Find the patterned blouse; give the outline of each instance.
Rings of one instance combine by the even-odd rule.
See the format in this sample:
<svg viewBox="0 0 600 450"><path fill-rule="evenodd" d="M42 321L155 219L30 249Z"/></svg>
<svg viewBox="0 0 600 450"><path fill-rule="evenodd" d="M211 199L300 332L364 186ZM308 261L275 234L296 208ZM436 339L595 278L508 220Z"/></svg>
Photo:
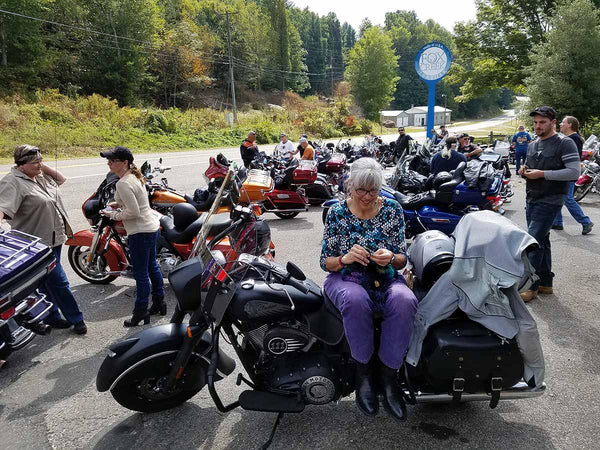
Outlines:
<svg viewBox="0 0 600 450"><path fill-rule="evenodd" d="M396 202L390 199L384 198L382 206L378 214L370 219L361 219L352 214L345 200L332 207L327 217L324 230L320 263L322 269L328 271L324 261L329 257L337 257L347 253L354 244L359 244L372 253L380 248L385 248L397 254L406 252L404 233L404 219L402 207Z"/></svg>

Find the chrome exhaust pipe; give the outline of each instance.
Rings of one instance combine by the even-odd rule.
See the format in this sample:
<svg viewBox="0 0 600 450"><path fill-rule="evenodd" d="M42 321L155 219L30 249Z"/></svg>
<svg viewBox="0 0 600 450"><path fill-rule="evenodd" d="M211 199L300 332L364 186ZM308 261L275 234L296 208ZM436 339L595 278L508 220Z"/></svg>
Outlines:
<svg viewBox="0 0 600 450"><path fill-rule="evenodd" d="M545 392L547 386L544 382L540 388L535 387L533 388L523 381L521 381L511 388L500 391L500 400L514 400L541 397ZM429 393L420 391L415 393L417 403L451 403L454 397L448 393ZM461 396L460 402L483 401L491 402L491 394L486 392L471 393L463 392Z"/></svg>

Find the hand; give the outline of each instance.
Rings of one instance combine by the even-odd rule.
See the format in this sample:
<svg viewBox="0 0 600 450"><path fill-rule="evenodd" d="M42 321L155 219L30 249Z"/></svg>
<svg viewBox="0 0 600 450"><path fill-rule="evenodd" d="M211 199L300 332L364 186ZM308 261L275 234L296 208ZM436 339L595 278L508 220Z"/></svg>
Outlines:
<svg viewBox="0 0 600 450"><path fill-rule="evenodd" d="M524 172L523 176L529 179L537 179L544 178L544 171L535 169L529 169Z"/></svg>
<svg viewBox="0 0 600 450"><path fill-rule="evenodd" d="M372 253L370 257L371 261L372 261L381 266L386 266L389 264L393 254L394 253L389 250L385 249L378 249L376 252Z"/></svg>
<svg viewBox="0 0 600 450"><path fill-rule="evenodd" d="M115 209L120 207L120 205L116 202L111 202L107 204L108 209L109 208L111 208Z"/></svg>
<svg viewBox="0 0 600 450"><path fill-rule="evenodd" d="M348 253L342 256L342 264L350 264L355 262L361 264L365 266L369 264L369 252L363 247L355 243Z"/></svg>
<svg viewBox="0 0 600 450"><path fill-rule="evenodd" d="M529 169L526 165L522 165L519 170L518 173L519 175L524 176L525 171L529 170Z"/></svg>

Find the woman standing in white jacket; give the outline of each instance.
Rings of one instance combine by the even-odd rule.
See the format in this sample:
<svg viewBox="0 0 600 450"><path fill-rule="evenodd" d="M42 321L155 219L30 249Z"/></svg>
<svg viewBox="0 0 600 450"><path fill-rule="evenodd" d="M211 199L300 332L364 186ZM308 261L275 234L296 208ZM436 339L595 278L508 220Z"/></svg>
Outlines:
<svg viewBox="0 0 600 450"><path fill-rule="evenodd" d="M110 204L119 208L115 211L104 211L103 214L108 216L113 220L121 220L128 235L130 257L137 290L136 299L132 318L124 321L124 327L135 327L142 321L147 325L150 321L150 314L157 314L166 315L166 304L164 300L164 290L163 277L156 260L156 244L159 234L159 220L152 214L144 182L144 177L133 163L134 158L130 150L124 147L116 147L108 152L100 152L100 156L107 159L110 171L121 177L116 185L115 204ZM152 306L148 309L150 292L152 296Z"/></svg>

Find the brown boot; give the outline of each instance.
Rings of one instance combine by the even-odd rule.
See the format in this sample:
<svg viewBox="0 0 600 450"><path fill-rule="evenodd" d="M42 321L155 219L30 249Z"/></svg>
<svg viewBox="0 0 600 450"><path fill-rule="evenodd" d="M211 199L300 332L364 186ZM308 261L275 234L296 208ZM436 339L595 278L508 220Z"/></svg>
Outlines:
<svg viewBox="0 0 600 450"><path fill-rule="evenodd" d="M549 295L553 294L553 290L552 286L539 286L538 290L540 294L549 294Z"/></svg>
<svg viewBox="0 0 600 450"><path fill-rule="evenodd" d="M520 293L520 295L524 302L527 303L529 302L538 296L538 290L532 290L530 289Z"/></svg>

